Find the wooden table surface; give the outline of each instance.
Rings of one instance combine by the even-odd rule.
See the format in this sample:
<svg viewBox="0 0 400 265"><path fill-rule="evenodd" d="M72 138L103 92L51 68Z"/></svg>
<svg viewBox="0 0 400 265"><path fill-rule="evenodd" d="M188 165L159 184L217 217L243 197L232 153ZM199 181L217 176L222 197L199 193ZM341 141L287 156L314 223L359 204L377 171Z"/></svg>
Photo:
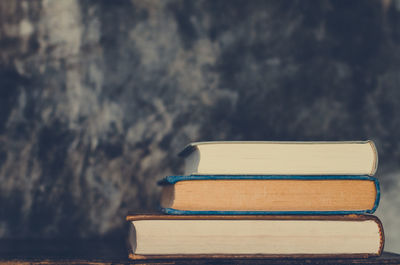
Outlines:
<svg viewBox="0 0 400 265"><path fill-rule="evenodd" d="M45 240L0 240L0 264L282 264L365 264L400 264L400 255L386 252L380 257L376 258L362 259L250 259L233 259L215 260L211 259L191 260L150 260L132 261L127 258L128 254L124 240L117 240L112 240Z"/></svg>

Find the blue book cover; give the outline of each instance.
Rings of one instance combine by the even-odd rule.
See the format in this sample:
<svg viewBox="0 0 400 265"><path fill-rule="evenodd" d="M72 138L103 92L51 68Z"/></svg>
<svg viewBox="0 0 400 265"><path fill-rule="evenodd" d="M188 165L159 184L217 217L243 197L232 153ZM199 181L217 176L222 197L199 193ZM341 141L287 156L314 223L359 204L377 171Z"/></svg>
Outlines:
<svg viewBox="0 0 400 265"><path fill-rule="evenodd" d="M167 214L178 215L321 215L366 214L374 213L378 206L380 198L380 189L378 179L370 176L337 176L339 175L331 176L326 175L318 176L295 176L291 175L287 176L281 175L274 176L260 175L245 175L241 176L233 175L191 175L187 176L168 176L157 183L162 186L171 185L184 181L203 180L302 180L306 181L319 180L364 180L371 181L374 183L376 191L375 201L373 207L370 209L355 211L230 211L212 211L190 210L183 210L171 208L161 208L161 211Z"/></svg>

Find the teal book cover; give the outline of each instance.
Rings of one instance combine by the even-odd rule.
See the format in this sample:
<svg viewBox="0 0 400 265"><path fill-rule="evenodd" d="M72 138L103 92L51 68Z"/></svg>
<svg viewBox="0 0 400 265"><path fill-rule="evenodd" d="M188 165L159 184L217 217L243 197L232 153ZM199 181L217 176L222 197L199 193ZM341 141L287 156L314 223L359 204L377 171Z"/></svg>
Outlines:
<svg viewBox="0 0 400 265"><path fill-rule="evenodd" d="M374 205L370 209L350 211L287 211L235 211L229 210L225 211L219 210L218 211L188 210L175 209L174 207L160 207L163 213L175 215L327 215L360 214L370 214L375 212L379 204L380 196L380 191L379 182L377 178L369 176L341 176L337 175L333 176L324 175L320 176L295 176L291 175L287 176L279 175L275 176L259 175L245 175L241 176L221 175L191 175L187 176L168 176L158 182L159 186L172 186L179 182L201 180L248 180L298 180L302 181L329 180L335 181L336 180L363 180L372 181L375 186L376 193Z"/></svg>

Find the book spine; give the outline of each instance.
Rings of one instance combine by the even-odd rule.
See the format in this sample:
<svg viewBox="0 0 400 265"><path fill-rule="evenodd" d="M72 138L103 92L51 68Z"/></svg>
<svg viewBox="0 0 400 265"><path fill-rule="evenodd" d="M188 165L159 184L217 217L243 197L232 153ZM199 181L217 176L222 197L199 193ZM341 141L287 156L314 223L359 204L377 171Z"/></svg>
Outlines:
<svg viewBox="0 0 400 265"><path fill-rule="evenodd" d="M380 256L383 252L385 240L384 229L383 230L383 225L379 218L375 216L373 216L374 218L374 220L377 224L379 229L380 239L380 247L377 255Z"/></svg>
<svg viewBox="0 0 400 265"><path fill-rule="evenodd" d="M369 141L371 140L367 141L370 145L372 149L373 155L374 153L374 158L371 171L370 170L369 176L373 176L376 173L378 165L378 155L376 146L373 141Z"/></svg>

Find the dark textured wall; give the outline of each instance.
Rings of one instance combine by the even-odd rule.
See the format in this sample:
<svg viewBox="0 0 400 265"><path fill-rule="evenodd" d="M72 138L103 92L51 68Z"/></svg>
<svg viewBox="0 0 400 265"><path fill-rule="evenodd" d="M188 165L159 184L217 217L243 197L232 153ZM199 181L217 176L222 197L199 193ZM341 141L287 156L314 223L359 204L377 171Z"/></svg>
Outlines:
<svg viewBox="0 0 400 265"><path fill-rule="evenodd" d="M387 249L400 251L400 194L400 140L400 0L368 1L156 1L21 0L0 2L0 237L88 237L125 235L124 216L128 210L147 210L157 207L159 192L155 182L166 174L181 173L181 162L175 155L187 142L204 140L346 140L371 139L376 142L380 157L378 174L383 188L381 206L377 213L384 221L387 239Z"/></svg>

